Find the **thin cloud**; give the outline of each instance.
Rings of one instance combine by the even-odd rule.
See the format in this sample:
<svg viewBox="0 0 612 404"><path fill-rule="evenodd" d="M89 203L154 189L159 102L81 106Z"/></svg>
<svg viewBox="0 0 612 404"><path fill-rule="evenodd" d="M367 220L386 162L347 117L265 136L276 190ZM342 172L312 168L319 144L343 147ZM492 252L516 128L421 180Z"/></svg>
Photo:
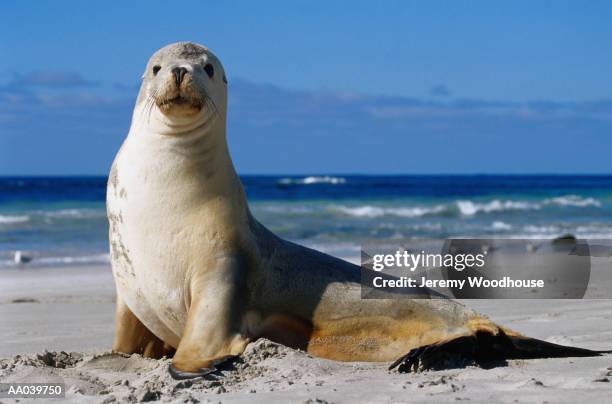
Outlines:
<svg viewBox="0 0 612 404"><path fill-rule="evenodd" d="M14 72L13 79L9 84L10 87L23 87L54 88L76 88L97 86L99 83L85 79L79 73L75 72L51 71L33 71L25 74L15 73Z"/></svg>
<svg viewBox="0 0 612 404"><path fill-rule="evenodd" d="M430 95L437 97L449 97L453 94L452 93L448 87L443 84L439 84L434 86L430 89Z"/></svg>
<svg viewBox="0 0 612 404"><path fill-rule="evenodd" d="M570 118L612 120L612 99L607 99L581 102L540 100L520 102L501 100L465 99L436 100L421 98L393 96L372 96L365 94L352 94L284 89L273 85L255 83L240 79L233 79L229 89L230 116L238 121L277 124L281 122L289 123L293 126L309 126L317 123L329 125L331 130L336 125L353 122L361 122L368 118L379 122L383 120L408 120L446 117L450 121L463 118L480 119L503 116L519 119L559 119ZM126 98L127 93L134 95L137 85L110 85L116 92L109 94L104 92L102 88L85 88L77 92L66 90L96 84L76 73L30 73L0 87L0 105L6 112L11 106L36 104L53 108L70 107L73 112L81 105L100 106L126 105L126 100L133 102L133 98ZM14 86L18 81L23 86Z"/></svg>
<svg viewBox="0 0 612 404"><path fill-rule="evenodd" d="M612 146L612 98L584 102L540 100L523 102L501 100L465 99L439 99L292 90L232 78L229 85L228 138L239 169L254 172L309 172L314 169L311 156L315 155L323 162L315 168L321 172L359 172L363 169L380 172L408 172L417 169L421 172L510 172L518 170L513 154L522 156L533 165L519 167L525 171L565 172L570 171L610 172L609 158L605 154ZM11 151L0 157L0 173L27 173L30 167L45 161L41 169L61 173L106 172L119 145L128 131L135 93L113 89L112 84L89 88L34 86L18 88L0 85L0 151ZM66 153L78 156L80 162L67 164ZM432 151L436 158L427 157L430 153L412 153L411 150ZM581 161L579 166L567 168L567 161ZM499 154L502 148L513 152Z"/></svg>
<svg viewBox="0 0 612 404"><path fill-rule="evenodd" d="M406 119L444 117L449 119L474 118L484 118L504 116L520 119L562 119L567 117L586 119L612 119L612 99L589 101L557 101L543 100L519 102L515 101L459 98L461 99L435 100L420 98L392 96L372 96L361 94L352 94L348 97L341 93L286 90L275 86L255 84L244 80L234 80L235 85L230 88L230 105L241 118L270 122L286 119L307 124L314 120L332 121L336 119L361 120L366 116L379 120L386 119Z"/></svg>

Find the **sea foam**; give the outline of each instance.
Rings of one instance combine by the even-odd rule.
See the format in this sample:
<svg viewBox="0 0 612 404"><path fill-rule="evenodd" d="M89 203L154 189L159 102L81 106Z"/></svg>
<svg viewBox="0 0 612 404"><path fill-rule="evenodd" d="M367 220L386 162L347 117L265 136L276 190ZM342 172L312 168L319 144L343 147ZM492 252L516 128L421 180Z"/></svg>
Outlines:
<svg viewBox="0 0 612 404"><path fill-rule="evenodd" d="M30 220L30 217L25 215L14 216L12 215L0 215L0 224L11 224L27 222Z"/></svg>
<svg viewBox="0 0 612 404"><path fill-rule="evenodd" d="M334 185L339 184L344 184L347 182L345 178L341 177L325 176L309 176L302 178L283 178L278 181L279 184L286 185L291 185L295 184L300 185L325 184L330 184Z"/></svg>
<svg viewBox="0 0 612 404"><path fill-rule="evenodd" d="M467 200L460 200L456 202L457 207L462 215L471 216L481 212L487 213L499 211L516 210L532 210L541 208L540 204L521 201L506 200L506 201L495 200L485 203L478 203Z"/></svg>
<svg viewBox="0 0 612 404"><path fill-rule="evenodd" d="M367 205L363 206L351 207L339 205L330 206L330 210L334 210L350 216L372 218L389 215L403 217L419 217L430 214L437 214L445 211L446 207L443 205L438 205L430 207L382 207Z"/></svg>

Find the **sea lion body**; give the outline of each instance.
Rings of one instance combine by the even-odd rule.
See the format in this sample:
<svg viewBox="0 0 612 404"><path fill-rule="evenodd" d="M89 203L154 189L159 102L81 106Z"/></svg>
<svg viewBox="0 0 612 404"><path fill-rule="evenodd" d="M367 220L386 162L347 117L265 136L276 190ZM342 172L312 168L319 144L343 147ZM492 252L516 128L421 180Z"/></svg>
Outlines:
<svg viewBox="0 0 612 404"><path fill-rule="evenodd" d="M220 61L206 48L192 43L177 43L161 49L149 61L134 112L130 131L113 164L109 178L107 196L112 267L117 289L117 306L114 351L157 357L175 352L170 373L179 378L200 376L215 370L215 365L229 357L242 353L248 342L261 337L267 337L329 359L349 361L389 361L401 357L406 368L413 365L415 347L422 362L440 363L440 352L475 356L497 338L508 344L520 337L456 302L442 299L361 299L359 266L281 239L255 220L249 211L244 191L229 156L226 138L227 83Z"/></svg>
<svg viewBox="0 0 612 404"><path fill-rule="evenodd" d="M465 307L449 300L363 300L360 295L360 267L330 256L280 239L267 230L249 214L239 182L233 185L239 187L231 197L219 199L216 192L208 195L206 178L186 174L200 171L182 157L173 156L172 148L152 147L151 139L128 138L114 164L115 185L109 185L108 206L111 217L122 218L112 225L113 267L119 294L144 325L163 341L176 348L179 344L186 323L190 299L189 287L194 272L202 272L212 265L208 257L232 253L242 254L243 267L234 276L244 280L239 291L243 306L236 328L250 340L265 336L307 349L316 354L341 360L367 360L386 361L394 359L410 348L429 341L424 324L431 324L432 339L437 339L439 334L466 333L470 330L464 326L477 315ZM384 341L377 351L357 349L353 352L339 346L343 339L357 338L365 330L353 329L355 320L368 321L368 335L360 341L353 340L356 346ZM422 323L416 336L409 329L396 341L392 341L394 334L401 334L402 324ZM326 352L334 347L339 347L339 352ZM189 178L179 182L177 178Z"/></svg>

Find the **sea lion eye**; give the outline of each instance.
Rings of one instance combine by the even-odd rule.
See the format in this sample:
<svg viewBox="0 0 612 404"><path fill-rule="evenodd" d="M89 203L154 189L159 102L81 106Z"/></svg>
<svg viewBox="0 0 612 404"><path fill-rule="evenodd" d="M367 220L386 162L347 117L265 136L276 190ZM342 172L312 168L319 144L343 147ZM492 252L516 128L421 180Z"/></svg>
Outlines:
<svg viewBox="0 0 612 404"><path fill-rule="evenodd" d="M214 74L214 69L212 65L213 64L206 64L204 68L204 69L209 77L210 78L212 78Z"/></svg>
<svg viewBox="0 0 612 404"><path fill-rule="evenodd" d="M152 70L154 75L157 75L158 71L159 72L161 68L162 67L158 65L154 65Z"/></svg>

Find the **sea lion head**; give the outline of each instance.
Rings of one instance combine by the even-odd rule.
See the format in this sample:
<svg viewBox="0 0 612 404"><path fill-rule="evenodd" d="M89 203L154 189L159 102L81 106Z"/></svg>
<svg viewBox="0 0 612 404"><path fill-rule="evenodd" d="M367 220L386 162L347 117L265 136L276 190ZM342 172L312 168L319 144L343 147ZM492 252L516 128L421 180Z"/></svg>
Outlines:
<svg viewBox="0 0 612 404"><path fill-rule="evenodd" d="M208 119L220 114L224 116L227 100L227 82L224 70L218 58L204 46L190 42L178 42L166 46L155 52L148 61L137 103L145 102L145 111L150 114L152 109L156 108L169 120L177 119L183 121L191 118L196 119L204 114Z"/></svg>

